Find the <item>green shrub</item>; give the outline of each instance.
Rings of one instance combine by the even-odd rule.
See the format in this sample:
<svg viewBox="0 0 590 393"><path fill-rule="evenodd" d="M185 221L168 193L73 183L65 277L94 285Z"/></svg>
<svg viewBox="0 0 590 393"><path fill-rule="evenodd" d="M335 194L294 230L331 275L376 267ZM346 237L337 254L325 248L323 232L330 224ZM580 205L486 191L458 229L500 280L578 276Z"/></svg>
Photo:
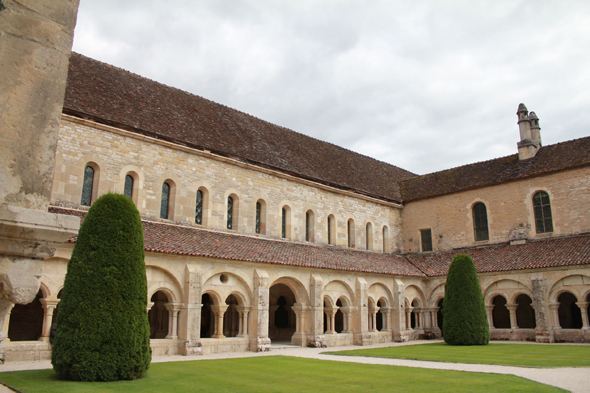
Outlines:
<svg viewBox="0 0 590 393"><path fill-rule="evenodd" d="M490 333L482 291L474 263L469 255L462 254L456 256L451 264L448 272L442 310L444 339L447 344L454 345L485 345L489 343Z"/></svg>
<svg viewBox="0 0 590 393"><path fill-rule="evenodd" d="M52 363L58 378L85 381L106 381L137 379L148 369L151 359L151 350L149 344L149 325L147 317L147 287L144 256L143 229L138 211L130 199L122 195L106 194L94 203L83 222L68 267L58 313L55 341L52 351Z"/></svg>

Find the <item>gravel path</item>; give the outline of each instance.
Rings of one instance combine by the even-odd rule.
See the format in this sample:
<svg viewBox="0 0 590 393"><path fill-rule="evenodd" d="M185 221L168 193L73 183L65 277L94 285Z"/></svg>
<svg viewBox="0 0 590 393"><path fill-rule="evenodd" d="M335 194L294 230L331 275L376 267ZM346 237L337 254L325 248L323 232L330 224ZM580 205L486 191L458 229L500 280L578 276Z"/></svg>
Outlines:
<svg viewBox="0 0 590 393"><path fill-rule="evenodd" d="M435 369L504 374L509 374L568 390L574 393L590 393L590 368L544 368L522 367L491 365L440 362L368 357L323 354L322 352L359 349L358 346L335 347L325 348L305 348L281 344L273 346L272 351L263 353L247 352L223 353L205 355L196 357L176 356L157 356L152 359L153 363L177 361L184 361L267 356L274 356L279 355L368 364L375 364ZM16 362L0 365L0 372L7 371L42 369L52 368L49 360L33 362ZM407 343L388 343L375 345L371 347L382 347L404 345L413 345L432 341L414 341ZM0 393L13 393L13 392L0 384Z"/></svg>

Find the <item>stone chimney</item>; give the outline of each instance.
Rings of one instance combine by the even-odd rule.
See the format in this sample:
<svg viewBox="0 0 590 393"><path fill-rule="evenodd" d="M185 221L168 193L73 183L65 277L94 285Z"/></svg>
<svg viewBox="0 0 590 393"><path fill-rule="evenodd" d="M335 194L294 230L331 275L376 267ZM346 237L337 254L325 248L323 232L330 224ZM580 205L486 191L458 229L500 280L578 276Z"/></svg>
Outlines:
<svg viewBox="0 0 590 393"><path fill-rule="evenodd" d="M542 146L540 134L539 119L533 111L529 113L526 107L523 103L520 103L517 112L520 135L520 142L517 143L519 155L519 159L522 160L533 158Z"/></svg>

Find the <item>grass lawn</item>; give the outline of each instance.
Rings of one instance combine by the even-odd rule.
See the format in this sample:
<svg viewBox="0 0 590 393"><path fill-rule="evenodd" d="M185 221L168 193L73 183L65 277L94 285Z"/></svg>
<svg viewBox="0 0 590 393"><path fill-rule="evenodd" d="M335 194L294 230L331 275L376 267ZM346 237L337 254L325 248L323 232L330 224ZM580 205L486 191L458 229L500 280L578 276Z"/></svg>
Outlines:
<svg viewBox="0 0 590 393"><path fill-rule="evenodd" d="M382 348L364 349L336 352L330 353L342 355L397 358L451 362L507 365L537 367L590 367L590 346L556 345L498 344L491 344L483 346L452 346L445 343L424 344Z"/></svg>
<svg viewBox="0 0 590 393"><path fill-rule="evenodd" d="M61 392L172 392L176 393L187 392L339 392L380 391L413 392L551 392L564 392L559 389L514 376L439 370L359 364L278 356L267 356L250 358L175 362L152 364L143 378L135 381L105 382L72 382L56 380L53 370L22 371L0 373L0 380L26 393Z"/></svg>

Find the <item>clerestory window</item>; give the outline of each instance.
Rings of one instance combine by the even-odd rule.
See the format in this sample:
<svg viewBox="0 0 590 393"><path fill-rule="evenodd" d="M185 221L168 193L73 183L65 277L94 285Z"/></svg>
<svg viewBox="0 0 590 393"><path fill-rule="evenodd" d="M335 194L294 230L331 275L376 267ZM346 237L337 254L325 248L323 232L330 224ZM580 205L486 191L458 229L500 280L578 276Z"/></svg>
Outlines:
<svg viewBox="0 0 590 393"><path fill-rule="evenodd" d="M488 226L487 211L486 207L484 203L478 202L473 207L473 215L474 233L475 241L485 241L489 240L489 233Z"/></svg>
<svg viewBox="0 0 590 393"><path fill-rule="evenodd" d="M553 232L553 228L551 210L550 199L548 194L543 191L538 191L533 197L533 203L535 219L536 229L536 233L542 233Z"/></svg>

